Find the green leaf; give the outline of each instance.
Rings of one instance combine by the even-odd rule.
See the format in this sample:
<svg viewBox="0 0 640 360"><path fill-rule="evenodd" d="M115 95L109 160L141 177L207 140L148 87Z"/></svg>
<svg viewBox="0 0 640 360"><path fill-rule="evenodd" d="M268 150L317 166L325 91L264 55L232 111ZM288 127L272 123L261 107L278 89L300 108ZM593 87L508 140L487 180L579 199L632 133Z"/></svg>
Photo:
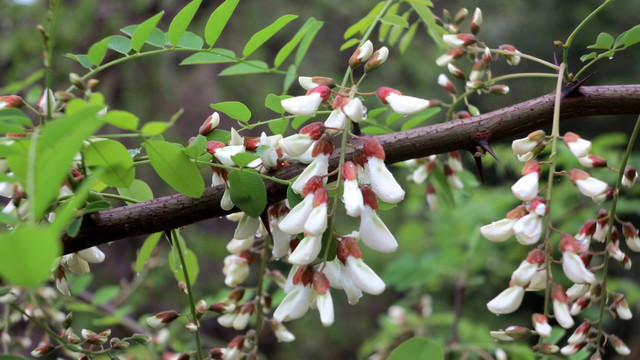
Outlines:
<svg viewBox="0 0 640 360"><path fill-rule="evenodd" d="M94 65L98 66L103 60L107 50L110 39L109 37L91 45L88 51L88 57L90 62Z"/></svg>
<svg viewBox="0 0 640 360"><path fill-rule="evenodd" d="M292 123L292 127L295 129L297 129L301 126L312 117L310 116L297 116L293 119Z"/></svg>
<svg viewBox="0 0 640 360"><path fill-rule="evenodd" d="M116 297L117 297L120 292L120 287L115 285L108 285L110 286L105 286L96 291L91 302L94 305L98 306L103 305L107 303Z"/></svg>
<svg viewBox="0 0 640 360"><path fill-rule="evenodd" d="M251 117L251 112L248 107L240 102L236 101L230 101L226 102L223 102L210 105L212 109L223 113L232 118L247 124Z"/></svg>
<svg viewBox="0 0 640 360"><path fill-rule="evenodd" d="M379 126L366 126L361 128L361 132L364 134L371 135L380 135L390 133L390 131L378 125Z"/></svg>
<svg viewBox="0 0 640 360"><path fill-rule="evenodd" d="M286 72L285 77L283 81L283 93L286 93L291 86L298 77L297 70L297 66L293 64L290 64Z"/></svg>
<svg viewBox="0 0 640 360"><path fill-rule="evenodd" d="M207 141L219 141L225 143L225 144L230 141L231 135L232 134L228 131L219 129L216 129L211 133L207 135Z"/></svg>
<svg viewBox="0 0 640 360"><path fill-rule="evenodd" d="M469 111L469 113L473 116L477 116L481 114L480 110L475 106L470 104L468 104L467 107Z"/></svg>
<svg viewBox="0 0 640 360"><path fill-rule="evenodd" d="M289 123L287 119L281 119L273 121L272 121L268 123L269 128L274 134L278 134L283 135L285 133Z"/></svg>
<svg viewBox="0 0 640 360"><path fill-rule="evenodd" d="M317 21L313 18L309 18L296 33L291 39L291 40L284 45L279 51L276 56L274 60L274 67L277 68L282 64L300 42L313 24Z"/></svg>
<svg viewBox="0 0 640 360"><path fill-rule="evenodd" d="M210 16L205 27L204 34L206 43L212 48L221 34L228 21L239 2L239 0L227 0L219 6Z"/></svg>
<svg viewBox="0 0 640 360"><path fill-rule="evenodd" d="M614 42L614 37L609 34L605 32L601 32L598 36L595 44L587 46L588 49L610 49L612 46Z"/></svg>
<svg viewBox="0 0 640 360"><path fill-rule="evenodd" d="M298 204L303 201L302 195L295 193L291 186L288 186L287 191L287 200L291 209L292 209Z"/></svg>
<svg viewBox="0 0 640 360"><path fill-rule="evenodd" d="M20 110L16 108L0 108L0 134L11 133L26 133L24 126L32 127L31 119Z"/></svg>
<svg viewBox="0 0 640 360"><path fill-rule="evenodd" d="M142 128L141 131L143 135L149 135L151 136L160 135L165 132L168 128L169 124L165 122L153 121L149 121L151 122L147 122Z"/></svg>
<svg viewBox="0 0 640 360"><path fill-rule="evenodd" d="M152 33L160 19L163 15L165 11L161 11L161 12L150 18L146 20L137 27L131 36L131 41L132 49L139 52L142 47Z"/></svg>
<svg viewBox="0 0 640 360"><path fill-rule="evenodd" d="M80 230L82 223L82 221L83 217L79 217L71 221L67 227L66 232L67 236L68 236L72 238L76 237Z"/></svg>
<svg viewBox="0 0 640 360"><path fill-rule="evenodd" d="M229 67L220 72L218 76L229 76L238 75L253 74L269 72L268 65L264 61L256 60L247 60Z"/></svg>
<svg viewBox="0 0 640 360"><path fill-rule="evenodd" d="M591 53L583 55L580 57L580 61L583 62L587 60L593 59L596 58L597 54L596 52L591 52Z"/></svg>
<svg viewBox="0 0 640 360"><path fill-rule="evenodd" d="M66 115L46 124L42 129L40 137L32 141L36 141L35 164L32 168L34 172L32 185L25 188L32 202L32 211L36 219L40 219L52 201L58 196L61 184L65 178L77 153L81 150L84 140L99 129L104 121L94 115L103 108L99 105L87 105L85 108L71 115ZM14 168L15 161L23 162L22 157L8 157L10 165L23 184L27 183L24 179L28 177L27 168L21 171Z"/></svg>
<svg viewBox="0 0 640 360"><path fill-rule="evenodd" d="M84 68L91 69L93 65L89 59L88 55L80 54L71 54L69 53L65 55L65 56L74 60L80 63L80 65L84 67Z"/></svg>
<svg viewBox="0 0 640 360"><path fill-rule="evenodd" d="M182 249L187 272L188 272L189 278L192 285L194 284L199 272L199 268L197 258L192 250L188 249L181 236L178 233L178 238L173 240L174 242L179 241ZM174 245L169 255L169 265L175 277L178 281L185 281L183 268L181 264L177 246Z"/></svg>
<svg viewBox="0 0 640 360"><path fill-rule="evenodd" d="M230 50L219 48L210 50L209 52L202 52L196 53L188 57L179 64L182 65L205 64L218 63L226 63L238 61L234 52Z"/></svg>
<svg viewBox="0 0 640 360"><path fill-rule="evenodd" d="M388 40L390 45L393 46L397 43L403 33L405 28L401 26L396 25L392 25L392 27L390 31L389 40ZM406 11L402 16L405 20L408 19L408 18L410 11Z"/></svg>
<svg viewBox="0 0 640 360"><path fill-rule="evenodd" d="M396 25L402 27L408 27L409 25L406 18L393 14L388 13L379 20L384 24L392 25Z"/></svg>
<svg viewBox="0 0 640 360"><path fill-rule="evenodd" d="M134 199L140 202L148 201L153 199L153 194L151 189L148 184L143 181L139 179L134 179L130 186L126 188L117 188L119 194L122 196Z"/></svg>
<svg viewBox="0 0 640 360"><path fill-rule="evenodd" d="M231 156L231 160L238 166L240 167L244 167L246 166L253 161L261 157L257 154L244 152L245 153L239 153L235 155Z"/></svg>
<svg viewBox="0 0 640 360"><path fill-rule="evenodd" d="M149 44L153 46L163 48L167 42L166 34L158 28L152 28L150 36L146 39L145 43ZM120 29L124 33L131 36L140 25L130 25Z"/></svg>
<svg viewBox="0 0 640 360"><path fill-rule="evenodd" d="M230 172L228 176L230 187L230 193L231 199L236 206L242 210L248 215L252 217L259 217L266 207L267 199L266 189L263 180L257 173L250 171L239 170Z"/></svg>
<svg viewBox="0 0 640 360"><path fill-rule="evenodd" d="M285 113L284 112L284 110L281 104L282 99L278 96L274 94L270 93L265 99L265 107L279 114Z"/></svg>
<svg viewBox="0 0 640 360"><path fill-rule="evenodd" d="M354 46L355 46L360 43L358 39L349 39L340 46L339 50L342 51Z"/></svg>
<svg viewBox="0 0 640 360"><path fill-rule="evenodd" d="M191 22L201 3L201 0L193 0L182 9L176 15L171 22L169 26L168 33L168 39L170 43L176 45L188 27Z"/></svg>
<svg viewBox="0 0 640 360"><path fill-rule="evenodd" d="M122 129L136 131L138 124L138 118L133 114L129 112L118 110L113 110L108 112L104 117L105 122Z"/></svg>
<svg viewBox="0 0 640 360"><path fill-rule="evenodd" d="M197 167L182 151L180 147L174 144L159 140L147 140L141 144L147 152L150 161L154 169L162 179L174 189L188 196L195 197L200 197L204 190L204 182Z"/></svg>
<svg viewBox="0 0 640 360"><path fill-rule="evenodd" d="M431 37L441 50L447 48L442 39L442 35L444 34L444 29L440 26L436 24L435 17L430 8L428 8L434 6L430 3L426 4L424 2L410 1L409 3L423 22L424 22L428 32Z"/></svg>
<svg viewBox="0 0 640 360"><path fill-rule="evenodd" d="M320 21L316 21L311 25L309 30L304 36L296 52L295 61L296 66L300 66L301 63L316 35L323 26L324 22Z"/></svg>
<svg viewBox="0 0 640 360"><path fill-rule="evenodd" d="M414 337L402 343L391 352L387 360L404 360L408 359L417 360L444 360L444 354L441 346L437 343L429 339L421 337Z"/></svg>
<svg viewBox="0 0 640 360"><path fill-rule="evenodd" d="M56 233L50 229L33 225L24 225L4 234L0 238L0 274L4 279L13 284L28 287L34 287L49 278L51 272L51 268L56 258L62 255L62 251L61 244Z"/></svg>
<svg viewBox="0 0 640 360"><path fill-rule="evenodd" d="M391 25L387 23L382 23L379 25L378 34L378 39L380 42L384 42L389 31L391 27ZM397 3L390 6L385 15L385 16L392 15L396 15L399 7L399 3Z"/></svg>
<svg viewBox="0 0 640 360"><path fill-rule="evenodd" d="M183 152L190 158L194 159L201 155L206 151L207 143L207 139L205 136L198 134L195 138L187 148L183 149Z"/></svg>
<svg viewBox="0 0 640 360"><path fill-rule="evenodd" d="M65 202L55 210L55 217L50 227L55 233L60 233L67 227L67 232L71 236L72 231L71 226L72 225L66 226L75 217L78 209L84 206L85 202L96 179L96 175L100 175L102 170L100 169L96 172L95 172L85 179L75 191L74 196ZM81 221L75 225L81 225Z"/></svg>
<svg viewBox="0 0 640 360"><path fill-rule="evenodd" d="M640 25L637 25L632 28L624 32L617 37L614 44L614 48L616 48L620 45L625 46L623 47L628 47L636 43L640 42Z"/></svg>
<svg viewBox="0 0 640 360"><path fill-rule="evenodd" d="M414 22L411 26L408 31L404 34L400 40L399 45L399 49L401 54L403 54L406 50L410 44L415 34L416 30L417 30L418 22Z"/></svg>
<svg viewBox="0 0 640 360"><path fill-rule="evenodd" d="M111 209L111 203L105 200L99 200L90 203L85 207L83 213L86 214L93 213L105 210Z"/></svg>
<svg viewBox="0 0 640 360"><path fill-rule="evenodd" d="M436 108L430 108L423 111L417 114L410 119L401 126L401 131L412 129L416 127L423 122L441 111L442 110L438 107Z"/></svg>
<svg viewBox="0 0 640 360"><path fill-rule="evenodd" d="M108 46L115 51L127 55L132 49L131 45L131 41L129 38L119 35L114 35L109 38Z"/></svg>
<svg viewBox="0 0 640 360"><path fill-rule="evenodd" d="M156 246L163 232L158 232L148 236L145 240L138 254L136 261L136 266L135 268L137 273L141 272Z"/></svg>
<svg viewBox="0 0 640 360"><path fill-rule="evenodd" d="M376 16L381 12L385 5L385 1L381 1L363 18L348 28L343 35L345 40L349 38L358 33L363 35L367 29L372 23Z"/></svg>
<svg viewBox="0 0 640 360"><path fill-rule="evenodd" d="M195 49L201 49L204 44L204 40L199 36L191 32L186 31L188 32L184 32L177 44L177 47Z"/></svg>
<svg viewBox="0 0 640 360"><path fill-rule="evenodd" d="M0 355L0 360L26 360L26 358L17 356L9 355Z"/></svg>
<svg viewBox="0 0 640 360"><path fill-rule="evenodd" d="M135 170L133 160L126 148L120 143L114 140L106 139L107 140L96 141L92 142L85 150L84 157L85 163L89 168L102 167L106 170L101 175L99 179L109 186L120 187L124 188L129 187L135 178Z"/></svg>
<svg viewBox="0 0 640 360"><path fill-rule="evenodd" d="M285 26L290 22L298 17L297 15L288 14L280 17L271 24L265 28L255 33L249 40L246 44L243 50L243 56L246 57L250 55L268 40L272 37Z"/></svg>

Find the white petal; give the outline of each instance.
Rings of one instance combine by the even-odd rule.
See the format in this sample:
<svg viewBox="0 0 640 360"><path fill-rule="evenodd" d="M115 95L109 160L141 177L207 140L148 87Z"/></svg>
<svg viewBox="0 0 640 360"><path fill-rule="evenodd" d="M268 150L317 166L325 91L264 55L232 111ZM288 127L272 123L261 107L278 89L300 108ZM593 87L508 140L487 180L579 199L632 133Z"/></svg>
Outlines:
<svg viewBox="0 0 640 360"><path fill-rule="evenodd" d="M396 93L390 93L385 99L389 104L393 111L404 115L408 115L416 113L425 109L429 106L430 102L427 100L410 96L399 95Z"/></svg>
<svg viewBox="0 0 640 360"><path fill-rule="evenodd" d="M589 154L591 147L591 141L589 141L585 139L579 138L578 140L571 142L567 144L570 150L575 157L580 158L587 156Z"/></svg>
<svg viewBox="0 0 640 360"><path fill-rule="evenodd" d="M312 176L322 176L328 174L328 167L329 155L319 154L305 169L291 186L294 192L301 194L304 186ZM322 179L326 184L326 177Z"/></svg>
<svg viewBox="0 0 640 360"><path fill-rule="evenodd" d="M350 100L342 109L345 115L350 119L355 122L359 122L366 118L366 110L362 103L360 99L356 97Z"/></svg>
<svg viewBox="0 0 640 360"><path fill-rule="evenodd" d="M607 183L593 177L588 178L583 180L577 180L576 185L582 194L588 197L594 197L602 194L606 192L608 186Z"/></svg>
<svg viewBox="0 0 640 360"><path fill-rule="evenodd" d="M100 263L104 261L105 259L105 254L95 246L82 250L77 253L78 255L88 262L93 263Z"/></svg>
<svg viewBox="0 0 640 360"><path fill-rule="evenodd" d="M569 298L569 299L573 301L582 296L589 290L589 285L585 283L577 283L572 286L566 290L566 293Z"/></svg>
<svg viewBox="0 0 640 360"><path fill-rule="evenodd" d="M523 260L519 266L512 274L511 279L515 285L521 286L525 286L530 283L531 280L537 271L539 265L534 263L534 264L527 262L529 261Z"/></svg>
<svg viewBox="0 0 640 360"><path fill-rule="evenodd" d="M320 236L306 235L300 242L294 251L289 255L288 260L291 263L295 265L305 265L309 264L314 261L317 257L321 249L322 244Z"/></svg>
<svg viewBox="0 0 640 360"><path fill-rule="evenodd" d="M305 134L295 134L282 139L279 143L280 147L284 153L291 157L297 157L303 155L310 147L314 142L309 135Z"/></svg>
<svg viewBox="0 0 640 360"><path fill-rule="evenodd" d="M351 273L346 267L342 267L341 275L340 279L342 284L342 287L347 295L349 304L353 305L357 303L362 296L362 291L354 284Z"/></svg>
<svg viewBox="0 0 640 360"><path fill-rule="evenodd" d="M569 312L569 308L567 304L559 301L553 301L553 306L555 318L559 325L566 329L572 328L574 325L574 320Z"/></svg>
<svg viewBox="0 0 640 360"><path fill-rule="evenodd" d="M526 289L526 291L538 291L543 290L546 288L547 284L547 273L545 269L544 268L542 269L537 271L532 278L530 283Z"/></svg>
<svg viewBox="0 0 640 360"><path fill-rule="evenodd" d="M253 246L254 242L254 236L252 236L245 239L232 239L228 244L227 242L226 248L229 253L236 253L236 254L249 249Z"/></svg>
<svg viewBox="0 0 640 360"><path fill-rule="evenodd" d="M297 319L303 316L308 311L309 305L309 299L311 291L311 287L309 286L295 285L293 290L287 294L283 300L275 311L273 316L276 321L280 322Z"/></svg>
<svg viewBox="0 0 640 360"><path fill-rule="evenodd" d="M344 180L344 189L342 199L344 203L346 212L348 216L356 217L360 216L363 205L364 206L362 193L358 187L358 183L356 179L352 180Z"/></svg>
<svg viewBox="0 0 640 360"><path fill-rule="evenodd" d="M370 177L371 186L376 195L382 200L389 203L397 203L404 199L405 192L395 179L391 173L387 168L383 160L375 157L370 157L367 161L367 166Z"/></svg>
<svg viewBox="0 0 640 360"><path fill-rule="evenodd" d="M533 200L537 196L538 192L538 179L539 177L537 172L533 172L526 175L520 178L511 188L514 195L519 199L525 201Z"/></svg>
<svg viewBox="0 0 640 360"><path fill-rule="evenodd" d="M497 242L501 242L506 240L510 237L515 234L513 230L513 226L517 219L509 219L505 218L491 223L480 228L481 234L487 239L491 241Z"/></svg>
<svg viewBox="0 0 640 360"><path fill-rule="evenodd" d="M245 214L244 214L238 223L238 224L234 233L234 239L245 239L254 236L260 225L260 221L258 218L254 218Z"/></svg>
<svg viewBox="0 0 640 360"><path fill-rule="evenodd" d="M314 207L304 225L304 231L309 234L318 236L322 236L327 226L327 204L324 203Z"/></svg>
<svg viewBox="0 0 640 360"><path fill-rule="evenodd" d="M534 244L538 242L542 233L542 222L539 216L535 214L528 214L517 220L513 227L514 232L517 240L520 244L525 245L530 245Z"/></svg>
<svg viewBox="0 0 640 360"><path fill-rule="evenodd" d="M394 252L398 246L397 242L386 226L371 207L365 205L362 209L359 233L362 240L367 246L374 250L381 252Z"/></svg>
<svg viewBox="0 0 640 360"><path fill-rule="evenodd" d="M90 270L88 263L81 257L76 253L67 260L67 263L71 271L77 274L81 274L88 273Z"/></svg>
<svg viewBox="0 0 640 360"><path fill-rule="evenodd" d="M291 235L281 230L277 224L277 220L274 220L271 225L271 232L273 243L273 248L272 253L275 258L279 259L287 255L289 251L290 247L289 246L291 238Z"/></svg>
<svg viewBox="0 0 640 360"><path fill-rule="evenodd" d="M427 179L428 175L429 175L425 166L421 164L420 164L413 172L411 176L412 181L417 184L421 184L422 183Z"/></svg>
<svg viewBox="0 0 640 360"><path fill-rule="evenodd" d="M316 92L308 95L299 96L286 99L281 101L282 107L288 112L294 115L305 116L313 116L322 102L322 98L320 93Z"/></svg>
<svg viewBox="0 0 640 360"><path fill-rule="evenodd" d="M592 284L596 282L594 274L586 268L582 260L576 253L565 251L562 258L562 265L563 271L569 280L575 283L587 283Z"/></svg>
<svg viewBox="0 0 640 360"><path fill-rule="evenodd" d="M214 156L224 165L231 166L235 166L235 163L231 160L231 156L244 152L246 151L244 145L229 145L231 146L226 146L215 151Z"/></svg>
<svg viewBox="0 0 640 360"><path fill-rule="evenodd" d="M235 206L232 201L230 196L230 192L228 188L225 188L221 201L220 205L222 209L227 211L231 210Z"/></svg>
<svg viewBox="0 0 640 360"><path fill-rule="evenodd" d="M334 309L331 294L329 289L325 294L319 295L317 296L316 301L317 306L322 324L326 327L332 325L334 321Z"/></svg>
<svg viewBox="0 0 640 360"><path fill-rule="evenodd" d="M487 307L492 313L500 315L501 314L508 314L516 311L519 307L522 301L524 294L524 288L520 286L513 286L506 289L493 299L487 303Z"/></svg>
<svg viewBox="0 0 640 360"><path fill-rule="evenodd" d="M385 289L386 285L382 280L361 258L357 259L352 256L348 256L345 268L347 271L355 286L364 292L374 295L381 294Z"/></svg>
<svg viewBox="0 0 640 360"><path fill-rule="evenodd" d="M326 261L323 271L329 282L331 287L338 289L343 289L341 281L341 270L342 266L340 262L337 257L332 261Z"/></svg>
<svg viewBox="0 0 640 360"><path fill-rule="evenodd" d="M346 116L341 109L334 109L331 113L327 119L324 124L326 128L330 128L343 129L345 124ZM337 133L339 131L330 129L327 131L333 134Z"/></svg>
<svg viewBox="0 0 640 360"><path fill-rule="evenodd" d="M309 90L318 86L318 84L314 82L312 77L300 76L299 75L298 80L298 81L301 87L306 90Z"/></svg>
<svg viewBox="0 0 640 360"><path fill-rule="evenodd" d="M313 194L309 194L299 203L282 219L278 225L282 231L291 234L298 234L304 232L304 225L310 214L313 209Z"/></svg>

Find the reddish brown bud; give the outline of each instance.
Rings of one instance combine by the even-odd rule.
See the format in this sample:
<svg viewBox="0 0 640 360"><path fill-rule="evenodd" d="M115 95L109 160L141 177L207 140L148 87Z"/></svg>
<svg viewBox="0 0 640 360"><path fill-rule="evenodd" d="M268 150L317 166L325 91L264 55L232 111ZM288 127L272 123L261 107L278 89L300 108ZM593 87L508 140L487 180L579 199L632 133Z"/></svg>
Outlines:
<svg viewBox="0 0 640 360"><path fill-rule="evenodd" d="M312 153L312 157L317 157L319 154L330 155L333 153L334 149L333 143L332 142L328 136L324 135L317 142L313 148Z"/></svg>
<svg viewBox="0 0 640 360"><path fill-rule="evenodd" d="M377 210L379 206L376 196L372 188L366 185L360 185L359 187L361 191L362 192L364 205L369 206L372 210Z"/></svg>
<svg viewBox="0 0 640 360"><path fill-rule="evenodd" d="M314 193L313 204L314 207L318 206L322 204L328 204L328 199L329 199L327 190L323 187L319 188L318 187Z"/></svg>
<svg viewBox="0 0 640 360"><path fill-rule="evenodd" d="M322 295L329 291L330 285L328 280L326 276L323 272L319 271L314 272L313 283L313 288L316 293L320 295Z"/></svg>
<svg viewBox="0 0 640 360"><path fill-rule="evenodd" d="M6 95L4 96L0 96L0 109L3 108L18 108L24 105L24 101L20 96L14 95Z"/></svg>
<svg viewBox="0 0 640 360"><path fill-rule="evenodd" d="M225 145L225 144L219 141L210 141L207 143L207 147L206 150L209 154L213 155L217 149L223 148Z"/></svg>
<svg viewBox="0 0 640 360"><path fill-rule="evenodd" d="M346 180L355 180L357 177L357 169L356 165L352 162L348 161L343 164L342 171L342 177Z"/></svg>
<svg viewBox="0 0 640 360"><path fill-rule="evenodd" d="M315 193L316 189L323 187L324 187L324 183L322 177L318 176L312 176L307 182L304 186L302 192L302 197L306 197L308 194L312 194Z"/></svg>
<svg viewBox="0 0 640 360"><path fill-rule="evenodd" d="M385 154L384 150L376 138L370 138L365 141L363 148L363 153L367 158L371 157L375 157L384 160L385 158Z"/></svg>
<svg viewBox="0 0 640 360"><path fill-rule="evenodd" d="M343 237L341 241L338 243L337 250L337 256L340 261L346 266L347 257L352 256L357 259L362 257L362 255L358 245L356 239L352 237Z"/></svg>
<svg viewBox="0 0 640 360"><path fill-rule="evenodd" d="M321 122L316 122L305 126L298 132L301 134L308 134L312 140L318 140L324 133L326 129L323 123Z"/></svg>

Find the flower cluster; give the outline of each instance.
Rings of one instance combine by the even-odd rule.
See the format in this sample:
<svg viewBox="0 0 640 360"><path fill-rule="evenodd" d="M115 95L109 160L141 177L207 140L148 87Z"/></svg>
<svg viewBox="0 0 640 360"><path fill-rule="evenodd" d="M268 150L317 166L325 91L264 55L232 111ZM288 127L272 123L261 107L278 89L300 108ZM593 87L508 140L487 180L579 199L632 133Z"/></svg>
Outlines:
<svg viewBox="0 0 640 360"><path fill-rule="evenodd" d="M444 173L447 184L450 189L459 191L463 189L464 185L458 174L464 171L462 163L461 155L459 151L452 151L443 156L432 155L424 158L408 160L404 164L410 167L411 173L406 179L417 184L426 183L425 190L427 204L432 211L438 211L438 200L436 190L433 184L432 178L432 174L437 171Z"/></svg>
<svg viewBox="0 0 640 360"><path fill-rule="evenodd" d="M605 209L601 209L596 218L586 221L575 236L560 231L552 227L549 220L542 221L547 215L547 200L539 196L541 165L533 159L544 150L547 143L545 133L539 129L522 139L514 140L512 147L519 160L525 162L521 177L511 188L513 195L523 202L508 213L505 218L481 227L480 231L486 239L497 242L507 241L513 235L521 245L537 245L546 229L543 224L561 236L557 248L562 257L553 260L549 239L529 252L528 256L512 274L509 287L487 303L487 309L496 314L507 314L516 311L520 306L526 292L546 290L552 285L551 299L554 319L563 328L570 329L575 326L577 316L584 310L593 306L606 306L611 313L624 320L630 319L632 314L623 294L606 293L601 280L594 272L603 266L591 266L592 260L597 256L607 255L603 261L610 259L616 260L626 269L630 268L631 260L619 247L620 232ZM536 347L538 351L547 354L557 352L570 355L584 348L600 350L598 320L584 320L567 340L567 345L561 348L555 345L541 341ZM558 174L565 174L582 195L592 198L598 205L612 196L613 190L607 183L592 176L586 170L572 169ZM504 330L492 332L492 336L503 341L520 340L534 333L544 339L551 335L550 314L534 314L532 318L532 329L520 326L511 326ZM606 167L606 160L590 153L592 143L569 131L563 137L566 146L585 169ZM640 251L638 232L631 223L615 219L621 224L627 247L633 251ZM564 277L574 285L566 289L550 272L554 262L560 264ZM617 352L624 355L629 353L629 349L614 334L605 334ZM627 186L632 186L637 175L635 169L627 166L628 179ZM603 251L596 248L606 241L606 246Z"/></svg>

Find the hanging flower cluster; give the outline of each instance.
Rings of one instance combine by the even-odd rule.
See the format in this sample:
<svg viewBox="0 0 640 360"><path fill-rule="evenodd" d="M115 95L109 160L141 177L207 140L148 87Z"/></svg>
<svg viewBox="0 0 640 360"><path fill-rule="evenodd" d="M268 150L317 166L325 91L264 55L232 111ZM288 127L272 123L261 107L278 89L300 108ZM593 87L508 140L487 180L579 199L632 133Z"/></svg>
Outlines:
<svg viewBox="0 0 640 360"><path fill-rule="evenodd" d="M562 256L555 260L545 244L537 245L514 271L509 282L509 287L487 303L487 309L496 314L507 314L518 310L527 291L543 291L552 285L551 297L553 314L534 314L532 318L532 329L520 326L511 326L504 330L492 332L492 336L503 341L520 340L534 333L544 339L551 335L550 319L554 319L563 328L570 329L575 326L577 316L588 307L604 305L621 319L629 320L632 314L623 294L603 294L602 284L595 272L603 266L592 266L592 259L607 253L609 258L618 261L626 270L631 267L631 260L621 249L619 244L620 232L605 209L601 209L596 218L586 221L575 236L561 232L548 225L548 229L561 235L557 249ZM506 241L513 236L523 245L535 245L539 243L545 230L544 225L551 223L544 218L548 216L546 200L539 196L540 182L542 172L541 165L533 159L544 150L547 143L544 131L538 130L521 139L513 141L512 148L519 160L525 162L521 177L511 188L513 195L523 202L507 214L505 218L481 227L480 231L486 239L496 242ZM535 347L538 351L548 354L558 352L568 356L584 348L593 349L598 348L598 320L584 320L567 340L567 345L561 348L553 344L542 341ZM557 174L565 174L583 196L592 198L595 203L599 204L611 197L613 190L607 183L592 176L586 171L579 168ZM592 143L569 131L562 137L568 149L585 169L606 167L606 160L590 153ZM615 219L621 224L627 247L633 251L640 251L638 232L631 223ZM573 285L566 289L548 272L552 270L551 262L559 263L563 274ZM619 338L612 334L604 334L619 354L626 355L630 351ZM634 168L627 167L624 174L628 179L626 186L632 186L637 176ZM610 238L604 249L597 249L607 238L610 233Z"/></svg>

